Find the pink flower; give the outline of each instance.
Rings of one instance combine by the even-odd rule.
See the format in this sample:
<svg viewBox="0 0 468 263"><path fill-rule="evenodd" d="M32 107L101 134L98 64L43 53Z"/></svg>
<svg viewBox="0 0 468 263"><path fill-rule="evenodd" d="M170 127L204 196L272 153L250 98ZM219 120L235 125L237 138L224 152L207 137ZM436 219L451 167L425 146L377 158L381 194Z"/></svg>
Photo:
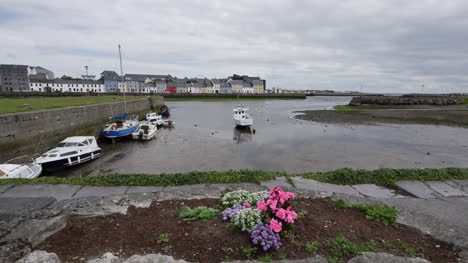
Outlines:
<svg viewBox="0 0 468 263"><path fill-rule="evenodd" d="M264 201L261 201L257 202L257 209L261 211L266 211L267 209L267 207Z"/></svg>
<svg viewBox="0 0 468 263"><path fill-rule="evenodd" d="M247 208L251 207L251 204L250 203L246 203L243 205L246 209Z"/></svg>
<svg viewBox="0 0 468 263"><path fill-rule="evenodd" d="M286 218L284 220L288 223L294 223L295 219L297 219L297 213L295 211L289 210L285 210L287 211L286 216Z"/></svg>
<svg viewBox="0 0 468 263"><path fill-rule="evenodd" d="M276 210L277 206L277 201L275 200L269 199L266 204L273 210Z"/></svg>
<svg viewBox="0 0 468 263"><path fill-rule="evenodd" d="M280 232L282 229L282 223L276 220L277 219L272 219L270 222L269 227L275 232Z"/></svg>
<svg viewBox="0 0 468 263"><path fill-rule="evenodd" d="M275 215L279 218L284 220L286 218L287 214L288 211L284 209L280 208L276 211Z"/></svg>

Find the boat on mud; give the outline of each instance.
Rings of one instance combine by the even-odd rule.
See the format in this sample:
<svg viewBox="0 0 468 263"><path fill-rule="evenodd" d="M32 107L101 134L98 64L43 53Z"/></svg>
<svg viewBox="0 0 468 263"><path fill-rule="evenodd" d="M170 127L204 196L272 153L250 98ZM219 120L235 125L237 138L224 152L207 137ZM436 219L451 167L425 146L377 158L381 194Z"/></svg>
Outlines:
<svg viewBox="0 0 468 263"><path fill-rule="evenodd" d="M160 126L164 124L164 121L161 115L153 112L146 114L146 120L151 123L157 125L155 126Z"/></svg>
<svg viewBox="0 0 468 263"><path fill-rule="evenodd" d="M253 117L246 112L250 109L246 108L243 107L239 105L237 107L233 109L234 114L233 116L235 125L237 126L244 127L248 127L252 125L253 125Z"/></svg>
<svg viewBox="0 0 468 263"><path fill-rule="evenodd" d="M134 115L129 118L127 113L122 114L124 115L114 116L109 118L116 121L114 122L106 125L105 129L103 130L102 135L107 138L113 139L115 138L128 136L130 135L138 129L139 125L138 116Z"/></svg>
<svg viewBox="0 0 468 263"><path fill-rule="evenodd" d="M161 105L160 111L160 115L164 117L168 117L170 116L170 112L169 108L165 105L163 105L162 107Z"/></svg>
<svg viewBox="0 0 468 263"><path fill-rule="evenodd" d="M0 179L8 179L19 178L32 179L41 175L42 169L41 165L36 163L32 157L26 156L22 156L10 160L3 164L0 164Z"/></svg>
<svg viewBox="0 0 468 263"><path fill-rule="evenodd" d="M66 167L74 166L86 162L99 158L101 155L101 148L97 144L97 142L94 136L76 136L72 137L69 137L62 141L54 148L43 154L35 160L37 164L40 164L44 170L51 171L57 170Z"/></svg>
<svg viewBox="0 0 468 263"><path fill-rule="evenodd" d="M154 124L148 121L146 121L141 123L140 124L140 125L136 131L132 133L132 138L136 140L150 140L154 138L157 132L157 126Z"/></svg>

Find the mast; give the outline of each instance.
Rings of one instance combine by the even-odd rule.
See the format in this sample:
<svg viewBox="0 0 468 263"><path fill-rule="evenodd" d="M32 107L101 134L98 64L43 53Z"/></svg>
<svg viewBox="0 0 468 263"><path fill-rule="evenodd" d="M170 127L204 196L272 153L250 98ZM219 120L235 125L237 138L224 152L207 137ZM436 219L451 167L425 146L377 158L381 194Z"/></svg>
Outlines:
<svg viewBox="0 0 468 263"><path fill-rule="evenodd" d="M126 113L126 100L125 93L126 95L124 83L124 78L122 66L121 48L120 44L119 43L118 47L119 49L120 68L122 81L123 92L124 100L124 113Z"/></svg>

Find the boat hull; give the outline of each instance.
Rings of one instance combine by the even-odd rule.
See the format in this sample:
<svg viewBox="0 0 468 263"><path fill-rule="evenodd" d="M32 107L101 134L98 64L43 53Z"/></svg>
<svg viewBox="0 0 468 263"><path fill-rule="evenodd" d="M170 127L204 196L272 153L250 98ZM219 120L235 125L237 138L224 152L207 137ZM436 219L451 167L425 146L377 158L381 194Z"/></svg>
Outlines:
<svg viewBox="0 0 468 263"><path fill-rule="evenodd" d="M235 119L234 122L236 126L245 127L249 127L249 126L253 125L253 120L251 119Z"/></svg>
<svg viewBox="0 0 468 263"><path fill-rule="evenodd" d="M48 172L59 170L68 167L74 166L80 164L99 158L101 155L101 150L98 150L93 152L87 153L80 155L61 159L48 162L45 162L41 164L43 170L50 171Z"/></svg>
<svg viewBox="0 0 468 263"><path fill-rule="evenodd" d="M138 127L139 126L135 126L128 129L122 130L104 130L102 133L103 136L107 138L115 138L128 136L132 134Z"/></svg>

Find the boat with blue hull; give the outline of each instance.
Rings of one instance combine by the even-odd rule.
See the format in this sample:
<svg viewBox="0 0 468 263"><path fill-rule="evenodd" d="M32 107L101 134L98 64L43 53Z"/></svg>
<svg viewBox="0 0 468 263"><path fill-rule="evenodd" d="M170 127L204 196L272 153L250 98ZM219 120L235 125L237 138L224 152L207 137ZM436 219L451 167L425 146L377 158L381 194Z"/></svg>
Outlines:
<svg viewBox="0 0 468 263"><path fill-rule="evenodd" d="M122 137L128 136L130 135L138 129L139 125L138 117L134 116L129 119L126 118L128 118L128 114L126 112L125 114L117 116L110 117L111 119L116 120L114 123L108 124L106 126L102 133L104 137L112 139Z"/></svg>

